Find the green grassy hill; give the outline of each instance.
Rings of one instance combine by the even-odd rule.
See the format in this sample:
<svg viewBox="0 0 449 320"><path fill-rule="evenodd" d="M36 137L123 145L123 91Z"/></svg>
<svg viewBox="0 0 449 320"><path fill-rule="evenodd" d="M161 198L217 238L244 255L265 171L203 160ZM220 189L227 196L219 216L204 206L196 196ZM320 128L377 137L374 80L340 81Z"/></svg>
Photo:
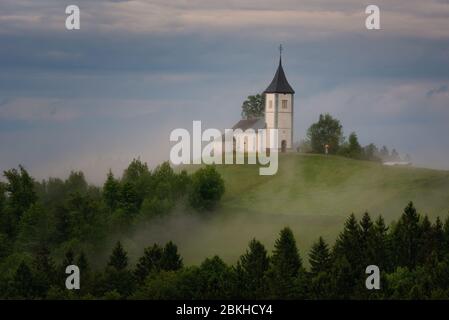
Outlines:
<svg viewBox="0 0 449 320"><path fill-rule="evenodd" d="M229 262L234 262L245 250L250 239L255 237L271 249L280 229L289 225L293 230L297 239L301 253L304 259L311 244L321 235L327 240L332 242L342 229L344 221L351 212L359 217L367 210L374 218L381 213L387 222L397 219L408 202L413 200L419 212L426 213L431 217L446 216L449 210L449 171L442 171L409 167L388 167L373 162L352 160L340 157L291 153L280 155L278 174L271 176L258 176L258 165L238 165L216 166L226 181L226 192L218 210L207 220L176 222L175 217L166 230L167 236L177 242L187 263L198 263L206 257L218 254Z"/></svg>

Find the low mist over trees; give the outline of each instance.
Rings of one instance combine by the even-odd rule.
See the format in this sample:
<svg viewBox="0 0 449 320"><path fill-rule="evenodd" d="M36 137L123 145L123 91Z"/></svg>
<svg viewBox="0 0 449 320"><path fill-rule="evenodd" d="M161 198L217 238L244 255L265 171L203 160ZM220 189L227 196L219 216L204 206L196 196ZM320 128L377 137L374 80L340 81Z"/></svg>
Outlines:
<svg viewBox="0 0 449 320"><path fill-rule="evenodd" d="M144 249L136 264L130 264L125 247L118 241L113 248L106 266L92 269L83 252L75 252L70 248L66 251L64 259L59 263L51 258L48 250L39 250L29 255L15 256L9 273L1 273L0 298L31 299L226 299L423 299L449 299L449 282L446 274L449 269L449 217L443 223L438 217L432 224L427 216L418 213L413 204L409 202L398 221L386 226L381 215L374 220L366 212L359 221L353 214L348 217L340 234L332 247L320 236L307 255L301 256L293 231L289 228L282 229L270 255L262 243L255 239L250 241L247 251L240 257L235 265L228 265L218 255L206 259L198 266L185 266L175 244L170 241L164 245L154 244ZM64 285L66 265L76 263L81 270L82 284L80 290L67 291ZM368 265L379 266L381 274L381 289L368 291L365 286L366 275L365 270ZM308 259L308 268L304 267L302 259Z"/></svg>
<svg viewBox="0 0 449 320"><path fill-rule="evenodd" d="M109 256L103 264L91 260L93 253L111 232L122 231L144 221L151 222L179 207L194 214L203 214L217 207L224 192L224 181L213 166L202 167L190 175L185 171L175 172L166 162L152 170L138 159L133 161L118 179L110 171L102 188L88 185L82 172L72 171L66 180L53 178L40 182L35 181L23 167L5 171L6 182L0 184L0 298L5 299L341 299L449 299L449 282L446 274L449 269L449 218L431 220L417 211L412 202L406 206L398 220L387 225L381 215L373 218L366 211L359 220L353 213L348 217L334 243L328 242L320 236L307 253L297 245L295 231L287 227L281 230L270 253L261 242L252 238L248 248L233 265L229 265L217 255L207 258L198 266L186 266L176 244L171 241L164 243L150 243L135 259L129 259L127 243L117 241L109 246ZM81 290L66 290L66 266L76 264L81 272ZM365 286L367 265L379 266L381 274L381 289L369 291ZM349 150L359 150L355 134L348 142Z"/></svg>
<svg viewBox="0 0 449 320"><path fill-rule="evenodd" d="M51 286L56 283L64 284L65 275L64 268L58 266L51 260L50 256L59 256L65 266L75 263L81 268L92 271L82 248L91 248L102 244L110 233L123 234L137 224L170 214L175 205L193 214L210 210L218 205L224 191L224 183L220 175L213 166L207 166L190 175L186 171L174 172L170 165L166 162L152 170L138 159L134 159L126 169L121 178L116 178L110 170L102 189L88 184L82 172L72 171L67 179L50 178L41 182L35 181L22 166L4 172L5 182L0 182L0 297L67 297L66 289ZM102 282L120 283L124 278L132 284L134 277L140 272L132 273L127 271L129 263L125 249L119 241L116 246L107 267L109 273L99 276L88 272L93 279L92 286L97 286L96 281ZM171 241L162 250L160 262L142 262L140 276L143 280L148 272L155 270L175 271L182 267L182 260L177 252L177 248ZM134 286L108 285L101 293L109 297L128 296L134 290ZM149 254L154 257L158 249L154 248ZM98 295L97 291L92 289L91 294ZM73 249L79 250L77 255L73 253ZM88 289L83 288L83 294Z"/></svg>

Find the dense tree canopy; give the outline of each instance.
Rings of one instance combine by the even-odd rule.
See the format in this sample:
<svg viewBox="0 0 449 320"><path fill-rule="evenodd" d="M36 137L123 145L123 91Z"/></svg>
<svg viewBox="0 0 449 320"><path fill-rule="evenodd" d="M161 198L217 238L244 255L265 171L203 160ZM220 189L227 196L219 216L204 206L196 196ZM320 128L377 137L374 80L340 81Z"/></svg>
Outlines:
<svg viewBox="0 0 449 320"><path fill-rule="evenodd" d="M325 146L328 145L328 150L330 154L336 154L343 140L343 128L339 120L335 119L329 114L320 114L318 122L312 124L308 130L307 135L311 145L312 150L317 153L325 153Z"/></svg>
<svg viewBox="0 0 449 320"><path fill-rule="evenodd" d="M242 110L241 114L242 118L247 119L263 117L265 113L265 95L263 94L255 94L257 95L252 95L247 97L247 99L243 102L242 106Z"/></svg>
<svg viewBox="0 0 449 320"><path fill-rule="evenodd" d="M135 223L146 221L150 223L163 215L168 215L175 204L194 213L198 209L213 210L225 190L223 180L214 167L205 167L192 174L176 172L166 163L152 170L138 160L134 160L122 178L115 178L110 171L103 188L90 186L81 172L72 172L66 180L52 179L36 183L22 166L5 172L6 182L0 185L0 299L278 299L392 299L449 299L449 218L432 220L418 212L412 202L407 205L398 220L388 225L381 216L374 219L366 212L359 219L353 214L349 215L340 234L331 246L320 236L308 253L308 261L304 263L296 242L294 231L287 227L281 230L272 252L268 252L262 243L255 239L250 242L247 250L234 265L229 265L218 256L207 258L198 266L185 266L177 245L170 241L164 243L150 243L136 258L128 254L127 242L116 241L103 261L95 255L95 248L106 239L106 235L113 229L118 237ZM65 288L65 267L75 263L81 270L81 290L70 291ZM381 290L368 291L365 287L365 270L368 265L377 265L381 271Z"/></svg>

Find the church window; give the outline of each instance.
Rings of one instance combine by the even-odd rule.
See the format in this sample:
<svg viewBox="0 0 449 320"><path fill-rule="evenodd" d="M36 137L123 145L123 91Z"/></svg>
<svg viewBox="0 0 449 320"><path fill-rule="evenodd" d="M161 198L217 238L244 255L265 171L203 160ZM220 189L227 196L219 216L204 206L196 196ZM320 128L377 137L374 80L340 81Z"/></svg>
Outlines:
<svg viewBox="0 0 449 320"><path fill-rule="evenodd" d="M282 100L282 109L287 109L287 100Z"/></svg>
<svg viewBox="0 0 449 320"><path fill-rule="evenodd" d="M270 100L269 101L269 109L272 109L272 102L274 101Z"/></svg>

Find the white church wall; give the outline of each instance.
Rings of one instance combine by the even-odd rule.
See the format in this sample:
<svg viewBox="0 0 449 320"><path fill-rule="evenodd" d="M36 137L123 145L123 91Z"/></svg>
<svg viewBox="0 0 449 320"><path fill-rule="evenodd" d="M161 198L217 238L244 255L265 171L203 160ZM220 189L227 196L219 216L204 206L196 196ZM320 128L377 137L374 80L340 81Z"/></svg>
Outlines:
<svg viewBox="0 0 449 320"><path fill-rule="evenodd" d="M265 118L266 124L268 129L269 128L274 128L274 113L266 113Z"/></svg>
<svg viewBox="0 0 449 320"><path fill-rule="evenodd" d="M287 129L291 128L292 124L291 118L292 120L292 115L293 114L284 112L285 113L280 112L278 115L278 127L279 129L283 128L287 128Z"/></svg>

